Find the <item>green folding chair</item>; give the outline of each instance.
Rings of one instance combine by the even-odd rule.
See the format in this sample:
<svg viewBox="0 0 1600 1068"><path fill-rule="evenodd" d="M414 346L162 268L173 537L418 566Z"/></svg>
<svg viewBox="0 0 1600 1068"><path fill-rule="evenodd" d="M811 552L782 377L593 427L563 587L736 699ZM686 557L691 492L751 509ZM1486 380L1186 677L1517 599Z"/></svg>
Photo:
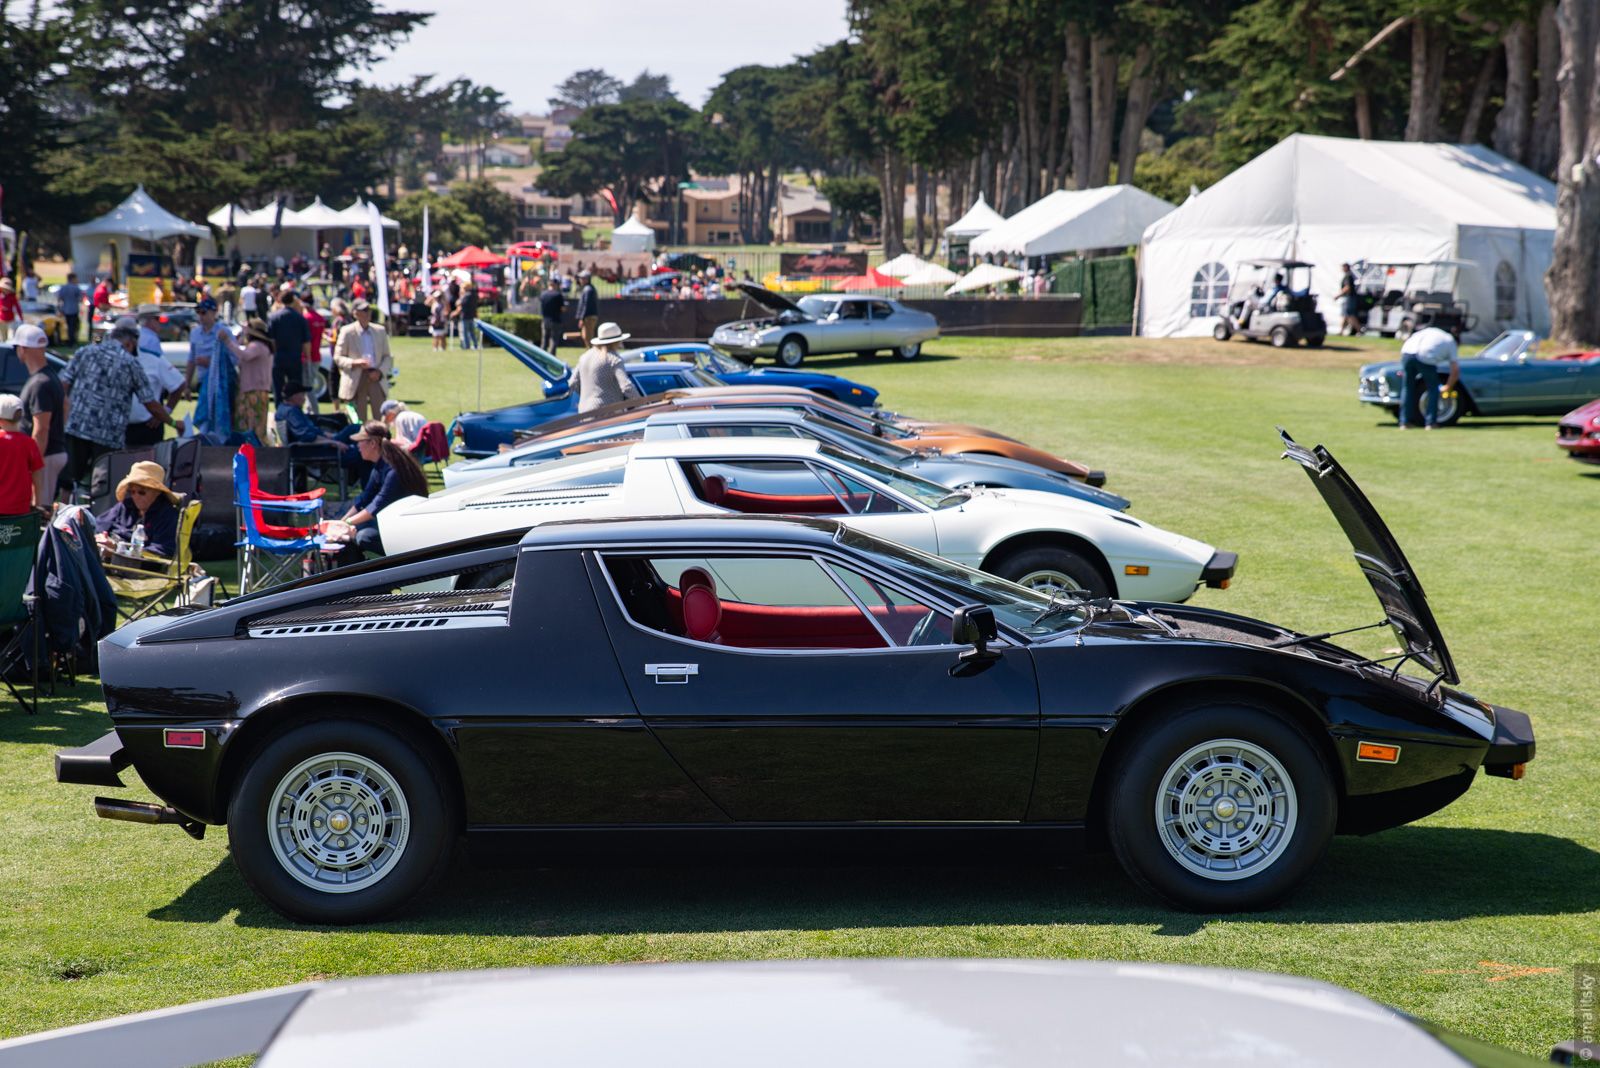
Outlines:
<svg viewBox="0 0 1600 1068"><path fill-rule="evenodd" d="M34 617L35 599L27 595L27 588L37 566L38 546L42 530L42 518L37 512L23 515L0 517L0 633L7 636L6 644L0 652L0 677L7 689L28 714L33 714L36 710L42 649L42 626L28 627ZM18 689L13 677L26 661L34 700L30 702ZM28 657L24 642L30 636L33 656Z"/></svg>

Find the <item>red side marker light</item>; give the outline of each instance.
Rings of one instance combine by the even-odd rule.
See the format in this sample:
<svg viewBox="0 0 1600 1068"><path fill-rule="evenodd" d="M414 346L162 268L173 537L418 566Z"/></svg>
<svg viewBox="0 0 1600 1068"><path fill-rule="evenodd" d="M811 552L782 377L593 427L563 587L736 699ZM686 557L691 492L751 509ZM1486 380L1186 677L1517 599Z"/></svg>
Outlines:
<svg viewBox="0 0 1600 1068"><path fill-rule="evenodd" d="M1358 742L1357 761L1389 763L1393 764L1398 762L1400 751L1400 746L1366 742Z"/></svg>
<svg viewBox="0 0 1600 1068"><path fill-rule="evenodd" d="M206 732L199 730L190 730L168 729L164 731L164 745L169 748L185 748L200 749L205 747L206 741Z"/></svg>

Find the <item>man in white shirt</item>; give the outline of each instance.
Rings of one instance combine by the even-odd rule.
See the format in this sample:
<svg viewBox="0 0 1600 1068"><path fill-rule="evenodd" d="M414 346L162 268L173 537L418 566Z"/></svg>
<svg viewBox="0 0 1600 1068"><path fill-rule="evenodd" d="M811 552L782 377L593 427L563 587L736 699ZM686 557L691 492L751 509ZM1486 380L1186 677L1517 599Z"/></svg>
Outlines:
<svg viewBox="0 0 1600 1068"><path fill-rule="evenodd" d="M259 291L255 284L255 280L252 276L240 290L241 321L246 321L250 318L257 317Z"/></svg>
<svg viewBox="0 0 1600 1068"><path fill-rule="evenodd" d="M1399 427L1407 430L1420 416L1426 429L1434 429L1437 420L1440 392L1440 371L1448 370L1443 389L1447 391L1454 389L1459 379L1458 342L1454 335L1424 319L1422 327L1414 332L1402 346L1402 376Z"/></svg>
<svg viewBox="0 0 1600 1068"><path fill-rule="evenodd" d="M138 317L139 335L135 356L157 397L180 392L185 385L185 375L166 358L162 351L162 341L152 326L159 320L160 309L152 305L140 306ZM126 444L130 448L156 444L161 441L164 434L164 425L153 420L145 405L135 397L130 400Z"/></svg>

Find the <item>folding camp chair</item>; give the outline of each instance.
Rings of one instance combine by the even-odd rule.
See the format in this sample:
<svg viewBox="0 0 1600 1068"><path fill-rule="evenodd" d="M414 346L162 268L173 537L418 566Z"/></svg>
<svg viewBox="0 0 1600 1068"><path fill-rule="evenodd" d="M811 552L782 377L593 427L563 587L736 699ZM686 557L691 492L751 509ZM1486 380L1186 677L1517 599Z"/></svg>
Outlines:
<svg viewBox="0 0 1600 1068"><path fill-rule="evenodd" d="M0 517L0 629L9 630L9 639L0 654L0 678L7 689L28 714L35 713L39 686L40 662L42 658L42 626L29 626L35 615L36 599L25 594L32 578L35 591L42 588L42 578L37 576L39 545L42 523L39 515L32 513L20 516ZM24 668L28 673L34 701L30 702L18 689L13 677Z"/></svg>
<svg viewBox="0 0 1600 1068"><path fill-rule="evenodd" d="M204 575L192 561L190 543L201 509L200 500L189 500L181 503L175 559L168 560L149 554L145 559L165 564L164 571L154 571L138 568L115 557L103 565L108 581L119 599L118 613L128 623L167 606L182 607L188 605L191 581Z"/></svg>
<svg viewBox="0 0 1600 1068"><path fill-rule="evenodd" d="M293 499L278 495L254 496L251 491L250 462L242 446L233 461L233 479L239 536L237 542L240 593L246 594L298 577L298 570L307 567L314 571L322 567L324 539L319 530L322 514L322 490ZM303 517L296 526L264 524L259 520L265 510Z"/></svg>
<svg viewBox="0 0 1600 1068"><path fill-rule="evenodd" d="M437 469L450 458L448 435L443 423L438 421L430 421L424 424L409 451L420 464L431 464Z"/></svg>

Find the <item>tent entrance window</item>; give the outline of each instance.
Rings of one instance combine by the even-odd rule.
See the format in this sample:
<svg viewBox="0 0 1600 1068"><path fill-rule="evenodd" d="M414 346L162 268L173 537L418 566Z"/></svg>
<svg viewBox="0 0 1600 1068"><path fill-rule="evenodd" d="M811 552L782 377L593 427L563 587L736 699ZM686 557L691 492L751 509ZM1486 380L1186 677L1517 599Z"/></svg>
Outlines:
<svg viewBox="0 0 1600 1068"><path fill-rule="evenodd" d="M1190 311L1190 318L1204 318L1222 315L1225 309L1229 287L1229 274L1224 264L1212 262L1202 265L1195 273L1192 281Z"/></svg>
<svg viewBox="0 0 1600 1068"><path fill-rule="evenodd" d="M1496 268L1494 285L1495 307L1495 317L1497 321L1508 322L1516 319L1517 291L1517 271L1508 261L1500 260Z"/></svg>

